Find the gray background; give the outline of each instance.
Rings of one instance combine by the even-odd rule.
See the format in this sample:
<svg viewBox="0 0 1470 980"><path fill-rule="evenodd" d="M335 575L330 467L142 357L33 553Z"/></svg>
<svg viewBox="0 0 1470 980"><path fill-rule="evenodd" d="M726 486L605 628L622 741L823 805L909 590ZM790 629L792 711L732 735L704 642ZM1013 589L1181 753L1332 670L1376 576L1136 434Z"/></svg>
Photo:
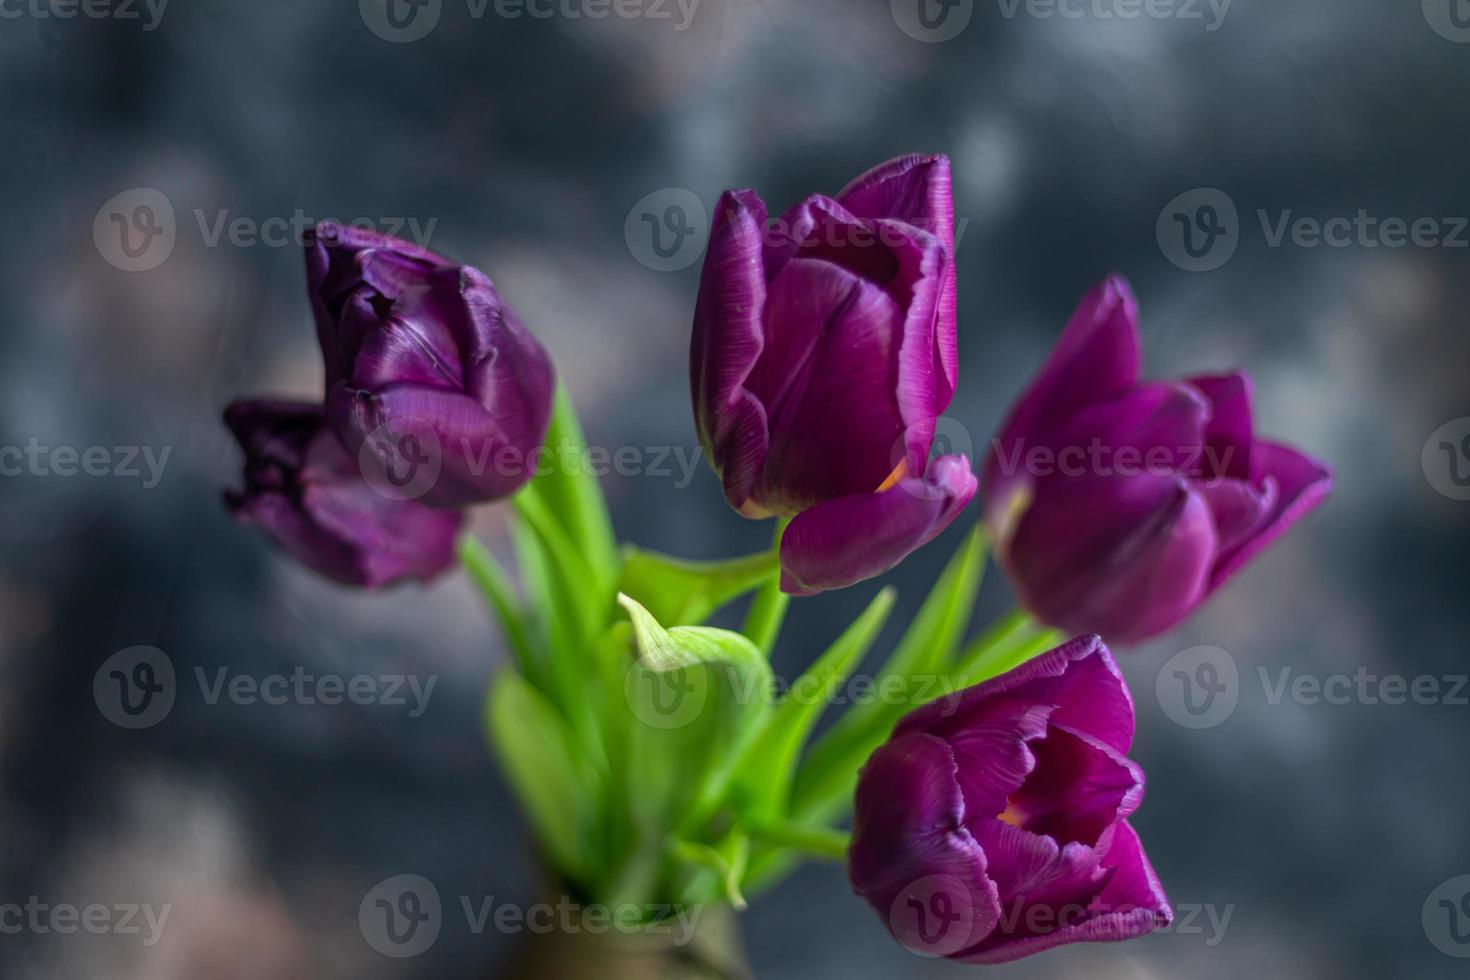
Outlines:
<svg viewBox="0 0 1470 980"><path fill-rule="evenodd" d="M686 387L687 334L699 267L655 272L624 223L644 195L684 187L708 207L725 186L755 186L775 210L903 151L947 152L955 159L963 382L950 415L980 448L1081 294L1108 270L1127 274L1139 292L1151 375L1248 364L1258 381L1258 425L1332 461L1340 475L1333 499L1176 632L1125 654L1151 792L1135 822L1175 904L1203 910L1194 927L1116 947L1073 947L999 971L1011 977L1454 977L1465 965L1434 946L1443 918L1420 919L1431 890L1470 869L1465 705L1271 703L1256 667L1302 675L1465 673L1470 504L1437 493L1420 464L1430 433L1469 412L1466 248L1270 245L1257 216L1464 217L1470 49L1448 25L1448 2L1237 0L1215 31L1204 20L1041 17L978 0L962 34L942 44L910 38L885 0L702 0L687 31L676 20L471 17L462 0L446 0L436 30L411 44L375 36L353 2L174 0L159 21L23 16L0 20L5 195L0 445L169 447L163 480L26 473L0 480L0 901L173 903L163 942L149 950L130 936L0 935L0 974L17 977L480 977L509 936L471 934L454 912L459 894L523 903L536 893L524 838L479 732L479 699L502 651L466 580L370 598L321 583L228 522L217 497L239 466L216 413L242 393L318 394L320 380L298 248L209 242L196 216L437 220L430 245L486 269L559 361L597 445L693 446ZM759 977L954 975L963 970L905 955L832 867L810 867L753 907L744 920ZM762 548L769 530L730 513L703 469L693 479L611 476L605 483L622 536L675 553L714 557ZM207 704L193 670L264 673L437 674L430 709ZM358 933L357 906L374 883L400 872L432 878L452 911L436 945L416 961L380 958ZM158 726L129 732L108 723L92 700L92 675L112 653L142 643L166 650L180 677L178 704ZM161 190L177 212L173 254L150 272L120 271L93 241L93 221L106 200L138 186ZM1239 209L1237 252L1214 272L1182 271L1155 237L1156 220L1173 197L1199 187L1221 188ZM1226 649L1240 670L1235 712L1209 730L1176 726L1154 692L1167 659L1201 643ZM797 604L776 660L793 675L872 594L870 585ZM958 528L893 574L904 620L962 532ZM504 515L487 508L477 530L500 548ZM1007 605L998 574L982 602L986 619Z"/></svg>

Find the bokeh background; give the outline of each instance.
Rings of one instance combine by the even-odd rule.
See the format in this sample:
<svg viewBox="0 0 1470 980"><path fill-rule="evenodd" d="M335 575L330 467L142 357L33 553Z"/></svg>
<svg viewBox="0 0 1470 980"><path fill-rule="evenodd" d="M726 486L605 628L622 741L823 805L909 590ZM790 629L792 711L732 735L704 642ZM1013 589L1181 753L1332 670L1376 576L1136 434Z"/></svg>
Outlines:
<svg viewBox="0 0 1470 980"><path fill-rule="evenodd" d="M480 698L503 651L465 577L370 598L321 583L227 520L218 498L239 467L217 413L242 393L319 394L320 378L298 247L214 233L221 219L413 219L432 247L486 269L558 360L597 446L695 446L686 392L687 339L706 210L726 186L755 186L776 210L904 151L947 152L955 162L963 378L949 430L980 450L1083 291L1110 270L1128 275L1140 295L1149 370L1155 377L1244 364L1256 375L1259 426L1333 461L1336 495L1183 627L1126 655L1150 793L1135 822L1176 905L1196 909L1194 923L1124 946L1074 947L1000 970L1005 977L1462 976L1470 950L1430 894L1470 869L1470 705L1273 700L1259 676L1397 675L1452 680L1470 670L1470 510L1430 435L1470 433L1469 213L1470 5L1455 0L1236 0L1226 8L1181 0L1128 20L1129 0L1088 0L1079 18L1000 0L930 4L925 29L915 0L714 0L598 20L572 0L543 20L441 0L431 32L410 41L385 20L382 0L176 0L165 7L103 1L66 20L63 5L25 0L0 18L5 220L1 221L0 446L105 447L114 473L66 476L28 464L0 479L0 902L171 904L162 942L121 935L0 934L0 975L14 978L477 978L514 937L473 933L453 914L427 954L400 962L369 949L357 924L361 898L387 875L423 874L457 910L457 895L526 903L539 894L525 838L480 734ZM899 950L835 866L810 866L744 916L756 976L960 976L963 972ZM769 530L728 512L711 474L607 478L604 482L622 536L678 555L713 557L763 548ZM260 675L309 672L436 675L429 709L207 703L194 672ZM178 703L158 725L125 731L98 711L92 679L108 656L139 644L165 650L179 675ZM1239 668L1233 712L1205 730L1173 722L1157 681L1171 656L1203 644L1224 649ZM1433 219L1440 244L1355 240L1343 248L1272 240L1260 219L1356 217ZM872 594L869 586L798 603L775 657L792 677ZM1217 188L1237 210L1234 233L1193 272L1169 237L1170 208L1198 218L1199 188ZM108 215L132 213L140 187L162 194L174 212L169 234L129 272ZM893 573L904 621L964 530L959 527ZM653 252L649 226L692 197L690 241L668 260ZM158 479L128 475L120 446L169 453ZM479 534L501 548L504 516L492 507L476 518ZM1009 600L996 574L977 618L998 616Z"/></svg>

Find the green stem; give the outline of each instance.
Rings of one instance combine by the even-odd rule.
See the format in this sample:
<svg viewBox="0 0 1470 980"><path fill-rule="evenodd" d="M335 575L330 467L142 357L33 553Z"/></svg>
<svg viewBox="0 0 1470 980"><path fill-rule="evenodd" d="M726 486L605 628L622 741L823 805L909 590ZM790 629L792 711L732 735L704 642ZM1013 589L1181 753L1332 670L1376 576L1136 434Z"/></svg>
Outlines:
<svg viewBox="0 0 1470 980"><path fill-rule="evenodd" d="M477 585L498 619L519 672L526 676L531 676L531 649L522 618L519 599L509 577L491 551L472 533L466 532L458 543L458 554L473 580Z"/></svg>
<svg viewBox="0 0 1470 980"><path fill-rule="evenodd" d="M757 842L801 852L809 856L827 860L845 861L852 837L848 832L824 827L775 822L749 827L750 837Z"/></svg>
<svg viewBox="0 0 1470 980"><path fill-rule="evenodd" d="M748 612L743 631L761 652L769 656L779 634L791 596L781 591L780 585L781 572L778 559L777 564L771 575L757 592ZM778 557L782 537L789 522L788 518L781 518L777 522L772 551Z"/></svg>
<svg viewBox="0 0 1470 980"><path fill-rule="evenodd" d="M1063 637L1059 632L1048 629L1038 623L1023 609L1017 608L999 620L968 646L958 657L952 669L952 675L958 685L969 686L999 675L1016 667L1060 642Z"/></svg>

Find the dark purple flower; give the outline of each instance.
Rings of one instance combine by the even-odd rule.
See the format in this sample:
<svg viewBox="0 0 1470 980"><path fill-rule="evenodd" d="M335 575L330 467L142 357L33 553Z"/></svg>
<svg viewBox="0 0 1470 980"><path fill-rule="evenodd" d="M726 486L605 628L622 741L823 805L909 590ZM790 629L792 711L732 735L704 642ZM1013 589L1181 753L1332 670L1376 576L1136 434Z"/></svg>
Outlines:
<svg viewBox="0 0 1470 980"><path fill-rule="evenodd" d="M1288 447L1258 439L1253 432L1250 379L1243 373L1156 383L1141 381L1136 305L1125 281L1112 277L1090 293L1067 326L1053 352L996 437L983 471L984 515L998 558L1025 607L1041 620L1074 633L1097 632L1116 642L1136 642L1179 623L1249 560L1325 499L1333 483L1328 466Z"/></svg>
<svg viewBox="0 0 1470 980"><path fill-rule="evenodd" d="M951 401L956 381L954 245L949 163L945 157L909 156L862 175L835 199L813 194L772 223L754 191L727 191L717 206L702 277L691 345L691 382L696 426L731 506L747 517L791 517L781 548L784 591L798 595L843 587L882 573L945 528L972 498L977 485L964 456L930 459L937 418Z"/></svg>
<svg viewBox="0 0 1470 980"><path fill-rule="evenodd" d="M1143 797L1143 773L1126 755L1135 729L1128 689L1108 651L1096 635L1072 641L991 680L910 713L864 766L857 791L849 873L854 889L879 912L898 941L915 952L977 963L1002 963L1072 942L1118 941L1146 934L1171 922L1172 910L1127 818Z"/></svg>
<svg viewBox="0 0 1470 980"><path fill-rule="evenodd" d="M408 579L427 580L455 564L455 544L463 514L385 495L365 482L355 459L349 455L326 425L324 410L316 404L268 401L243 401L230 405L223 418L246 454L243 490L226 492L226 503L236 519L260 528L291 555L320 574L344 584L375 588Z"/></svg>
<svg viewBox="0 0 1470 980"><path fill-rule="evenodd" d="M308 283L325 364L328 418L349 452L375 462L385 479L434 506L454 508L505 497L516 491L531 475L531 462L548 429L554 385L553 369L546 352L501 298L487 276L399 239L326 222L306 235Z"/></svg>

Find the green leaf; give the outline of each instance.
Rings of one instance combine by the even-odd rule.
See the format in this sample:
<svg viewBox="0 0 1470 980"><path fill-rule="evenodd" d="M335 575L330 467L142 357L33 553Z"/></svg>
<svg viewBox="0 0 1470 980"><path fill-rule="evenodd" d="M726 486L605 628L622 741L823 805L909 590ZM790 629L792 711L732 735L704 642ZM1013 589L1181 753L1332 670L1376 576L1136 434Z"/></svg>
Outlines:
<svg viewBox="0 0 1470 980"><path fill-rule="evenodd" d="M589 881L597 870L595 847L596 779L554 706L526 680L509 669L498 674L486 703L486 718L491 744L509 783L556 869L575 881Z"/></svg>
<svg viewBox="0 0 1470 980"><path fill-rule="evenodd" d="M978 526L959 547L885 665L877 673L874 684L882 691L888 679L903 678L903 690L913 693L894 704L880 698L852 708L818 741L798 772L793 795L792 813L797 819L816 821L828 819L850 804L859 769L870 753L883 742L899 718L926 698L930 700L953 691L956 679L946 669L972 613L983 574L986 544Z"/></svg>
<svg viewBox="0 0 1470 980"><path fill-rule="evenodd" d="M768 662L749 640L736 632L689 625L665 630L645 608L628 596L618 597L630 615L639 656L624 679L624 691L631 714L627 726L630 757L625 761L635 825L662 838L679 824L693 824L720 804L731 781L734 764L767 717L772 679Z"/></svg>
<svg viewBox="0 0 1470 980"><path fill-rule="evenodd" d="M515 509L534 534L546 561L551 597L549 615L556 619L568 617L569 637L574 655L587 645L599 632L606 619L612 594L599 588L588 562L542 497L532 492L522 492L514 498Z"/></svg>
<svg viewBox="0 0 1470 980"><path fill-rule="evenodd" d="M779 558L773 551L746 557L716 562L687 561L629 547L624 550L623 568L619 591L635 598L660 622L680 624L700 623L721 606L758 587L779 570Z"/></svg>
<svg viewBox="0 0 1470 980"><path fill-rule="evenodd" d="M558 384L552 418L545 442L550 465L531 482L530 489L559 520L569 541L583 559L591 575L593 588L610 596L618 575L619 560L613 528L598 478L592 471L582 430L569 394L563 385Z"/></svg>
<svg viewBox="0 0 1470 980"><path fill-rule="evenodd" d="M891 613L896 594L892 588L885 588L876 595L867 608L792 685L788 693L777 706L739 768L741 784L751 813L758 819L771 819L785 813L800 754L825 707L832 702L835 692L870 649Z"/></svg>

